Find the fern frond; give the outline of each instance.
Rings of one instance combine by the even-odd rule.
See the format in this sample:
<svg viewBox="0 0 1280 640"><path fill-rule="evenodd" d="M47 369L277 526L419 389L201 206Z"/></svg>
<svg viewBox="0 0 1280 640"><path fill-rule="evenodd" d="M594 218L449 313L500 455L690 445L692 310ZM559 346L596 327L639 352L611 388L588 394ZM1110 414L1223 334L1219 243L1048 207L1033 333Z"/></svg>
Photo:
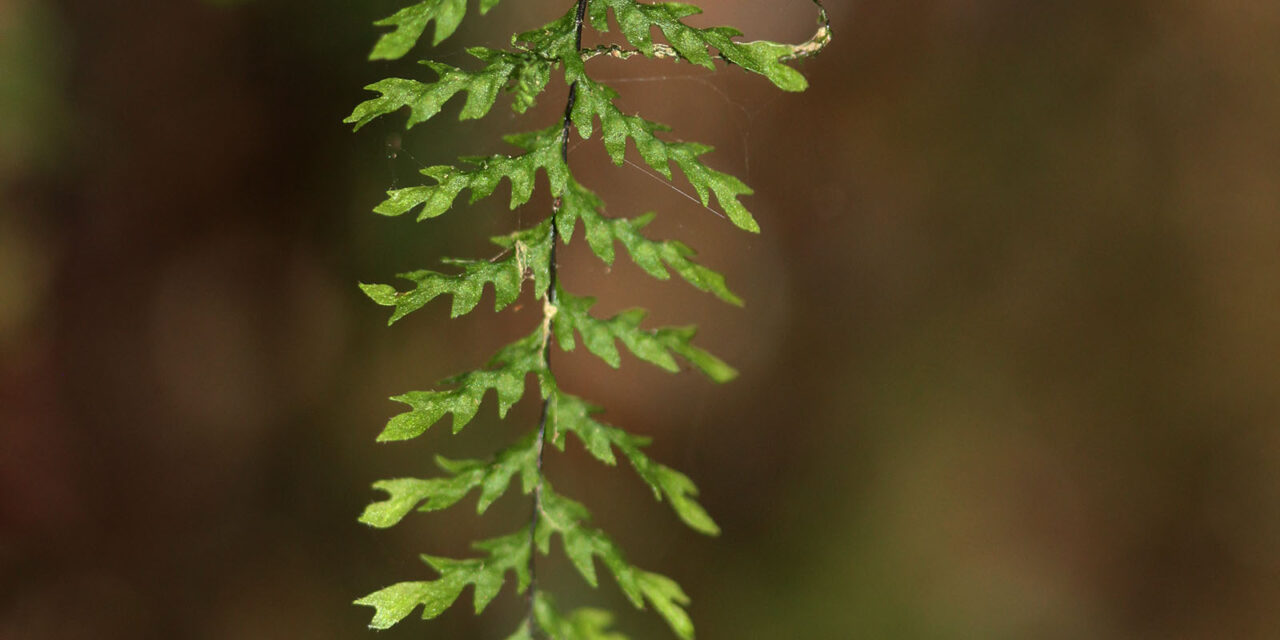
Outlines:
<svg viewBox="0 0 1280 640"><path fill-rule="evenodd" d="M809 85L802 74L783 63L780 59L793 53L793 46L767 41L737 42L732 39L742 35L736 28L726 27L695 28L684 24L683 19L701 13L701 9L692 5L669 2L648 4L632 0L591 0L589 12L594 30L608 32L607 10L612 10L624 37L642 53L648 57L655 56L651 32L654 27L659 28L678 56L691 63L708 68L714 68L714 60L708 49L719 51L720 57L747 70L764 76L781 89L792 92L804 91Z"/></svg>
<svg viewBox="0 0 1280 640"><path fill-rule="evenodd" d="M373 301L384 306L391 306L396 309L387 324L393 324L406 315L424 306L434 298L447 293L453 295L452 318L471 312L478 303L486 283L492 283L495 290L495 311L499 311L518 297L523 280L522 272L514 255L495 263L483 261L456 261L452 263L464 268L463 274L450 275L424 270L397 274L398 278L414 282L417 286L414 290L401 292L387 284L360 284L361 289Z"/></svg>
<svg viewBox="0 0 1280 640"><path fill-rule="evenodd" d="M525 53L513 53L481 47L467 49L470 55L486 63L479 71L468 71L434 61L422 61L439 76L435 82L427 83L401 78L387 78L364 87L383 95L360 103L344 121L353 124L356 131L378 117L409 107L410 115L406 123L406 130L428 120L440 112L444 105L457 94L466 92L467 98L459 116L460 120L483 118L492 108L500 91L506 89L514 94L512 108L518 113L523 113L534 104L549 82L552 64L541 57Z"/></svg>
<svg viewBox="0 0 1280 640"><path fill-rule="evenodd" d="M557 390L552 393L549 420L553 428L552 442L563 450L563 433L573 433L582 443L585 449L600 461L611 466L617 464L612 448L616 447L625 456L637 473L649 486L658 500L666 499L681 520L693 529L708 535L719 535L720 529L696 499L698 491L694 483L686 475L653 460L641 450L651 442L649 438L633 435L622 429L595 420L592 415L603 411L572 395Z"/></svg>
<svg viewBox="0 0 1280 640"><path fill-rule="evenodd" d="M572 112L572 120L582 139L589 139L594 129L593 120L599 118L605 146L615 164L620 165L625 161L626 140L630 138L643 159L651 167L669 179L672 177L670 162L674 161L695 189L704 206L709 206L709 194L714 193L718 202L733 223L740 228L752 232L759 232L759 226L749 212L738 200L739 196L751 195L753 191L736 177L709 168L698 158L714 149L710 146L687 142L667 142L656 136L656 132L669 130L666 126L635 116L624 115L613 103L620 96L612 89L584 78L578 82L578 96Z"/></svg>
<svg viewBox="0 0 1280 640"><path fill-rule="evenodd" d="M571 84L574 79L582 75L583 69L583 62L578 43L578 33L575 9L571 9L559 18L538 28L513 35L511 39L512 45L522 50L538 54L550 60L556 60L565 65L567 81Z"/></svg>
<svg viewBox="0 0 1280 640"><path fill-rule="evenodd" d="M594 562L597 557L614 577L622 591L636 608L644 608L646 601L661 615L676 634L686 640L691 640L694 634L692 622L682 607L691 601L675 581L656 573L646 571L628 563L621 550L613 540L601 531L585 526L590 516L584 505L554 492L544 479L539 510L541 515L534 536L541 553L546 556L550 550L550 540L554 533L560 535L565 554L586 581L593 587L599 586Z"/></svg>
<svg viewBox="0 0 1280 640"><path fill-rule="evenodd" d="M504 137L522 153L460 158L458 166L438 165L420 171L432 183L392 190L373 211L395 217L420 209L418 221L443 215L466 189L472 203L492 195L504 180L509 181L511 209L530 201L540 171L546 176L553 205L551 215L533 226L491 240L506 251L492 260L445 260L452 274L423 269L399 275L414 285L404 291L383 283L360 286L376 303L393 308L389 325L444 295L452 296L451 316L471 313L491 286L496 311L515 303L530 279L542 303L542 321L532 333L502 348L484 367L444 380L440 389L411 392L392 398L410 408L386 422L378 441L414 439L451 413L455 434L473 420L491 389L501 418L523 398L529 373L537 379L543 406L536 429L486 460L435 458L443 474L429 478L394 478L373 483L386 497L367 506L359 520L377 528L393 527L412 510L435 511L453 506L478 489L477 512L482 513L508 491L517 476L533 504L529 524L518 533L473 544L485 557L457 560L423 555L422 559L440 575L436 580L398 583L355 601L376 609L370 626L385 630L421 607L423 619L437 617L473 585L475 612L483 611L514 571L517 591L531 590L525 623L507 640L533 640L541 632L557 640L626 640L610 628L611 614L586 607L563 615L535 577L535 555L548 553L555 534L578 572L593 587L598 584L596 561L602 563L634 607L656 609L679 638L691 640L695 631L684 608L690 599L672 579L631 565L611 537L589 525L587 507L554 492L542 472L545 443L562 450L571 432L594 458L610 466L624 456L644 483L691 529L714 536L721 531L697 499L697 488L688 476L647 456L648 439L595 419L602 410L560 389L551 371L551 338L565 351L575 350L578 337L590 352L615 368L621 363L618 341L635 356L668 371L679 371L681 359L719 383L737 376L731 366L693 344L694 327L642 328L647 312L635 308L604 319L589 314L595 299L570 295L559 286L556 255L557 240L569 242L580 219L591 251L608 265L614 262L616 241L647 274L665 281L674 272L693 286L738 306L743 301L726 287L724 276L694 261L695 252L680 241L649 239L643 231L655 214L607 219L602 201L572 177L568 163L570 129L589 140L598 129L612 162L624 164L629 139L649 167L673 180L673 163L709 209L712 197L735 226L756 233L760 226L739 199L753 192L739 179L708 167L701 159L712 147L665 138L668 127L617 108L618 92L588 77L585 61L600 55L676 58L709 68L717 58L759 74L787 91L804 90L807 81L784 63L815 55L830 42L829 20L820 9L818 33L803 45L735 41L742 34L729 27L695 28L683 21L701 11L692 5L631 0L572 0L573 9L541 27L511 37L512 51L475 47L466 51L482 65L475 71L426 60L434 79L387 78L365 87L379 95L357 105L345 121L356 128L408 108L407 129L437 116L451 100L465 94L459 119L478 119L491 113L500 93L511 92L513 111L525 114L546 88L553 70L562 68L568 91L563 117L550 127ZM467 12L467 0L418 0L377 24L394 28L380 36L370 58L393 59L406 55L433 21L435 44L455 32ZM632 50L617 42L583 50L584 24L606 32L611 10ZM500 0L478 0L483 14ZM669 44L654 43L652 29L658 29Z"/></svg>
<svg viewBox="0 0 1280 640"><path fill-rule="evenodd" d="M369 627L376 629L387 629L409 615L419 606L423 607L422 620L436 617L449 608L467 586L474 585L474 605L476 613L482 612L497 594L505 582L507 572L515 572L517 579L517 592L523 592L529 585L528 561L530 553L528 527L520 531L498 538L473 543L471 548L487 552L487 558L459 560L424 555L420 558L440 574L440 578L433 581L403 582L394 584L355 601L357 605L374 607L376 611Z"/></svg>
<svg viewBox="0 0 1280 640"><path fill-rule="evenodd" d="M553 598L544 592L539 592L534 595L533 612L539 627L550 637L559 640L627 640L626 636L609 630L613 617L608 611L591 608L580 608L567 615L562 615L556 610ZM527 625L524 625L506 640L533 640L532 633Z"/></svg>
<svg viewBox="0 0 1280 640"><path fill-rule="evenodd" d="M490 242L509 251L518 265L523 265L523 272L534 280L534 289L540 296L544 296L550 282L550 270L552 246L551 218L547 218L534 227L504 235L491 237Z"/></svg>
<svg viewBox="0 0 1280 640"><path fill-rule="evenodd" d="M405 478L382 480L373 484L373 488L384 491L389 495L386 500L369 504L360 517L361 522L377 528L387 528L396 524L414 508L426 512L443 510L456 504L475 488L480 487L481 493L477 506L477 513L483 514L489 506L505 493L516 474L520 474L524 494L532 491L537 476L535 434L531 433L515 444L500 451L490 460L451 460L440 456L436 457L437 464L450 475L445 477L427 479Z"/></svg>
<svg viewBox="0 0 1280 640"><path fill-rule="evenodd" d="M655 278L667 281L670 277L668 266L695 288L711 293L725 302L741 307L743 301L728 289L723 275L690 260L697 252L677 241L653 241L640 232L656 215L649 213L633 218L607 218L600 214L604 204L596 195L572 179L563 197L562 208L556 213L556 224L566 244L571 242L578 219L582 220L586 239L594 254L611 266L615 260L614 241L620 241L636 265Z"/></svg>
<svg viewBox="0 0 1280 640"><path fill-rule="evenodd" d="M397 59L406 54L417 42L431 21L436 22L433 44L437 45L454 33L464 18L467 10L467 0L426 0L404 8L392 15L373 24L377 26L387 26L396 27L393 31L385 33L380 37L369 57L372 60L383 60ZM500 0L480 0L480 11L483 15L498 4Z"/></svg>
<svg viewBox="0 0 1280 640"><path fill-rule="evenodd" d="M709 353L690 344L697 330L692 327L668 328L645 330L639 327L648 313L642 309L631 309L604 320L591 316L588 311L595 303L595 298L574 296L561 290L556 314L553 319L552 328L558 342L565 351L575 350L574 332L580 334L588 350L614 368L618 368L622 362L614 340L620 341L637 357L670 372L679 372L679 367L672 354L682 356L714 381L724 383L737 376L736 370Z"/></svg>
<svg viewBox="0 0 1280 640"><path fill-rule="evenodd" d="M425 270L397 274L399 278L415 283L417 287L408 291L399 291L387 284L359 284L362 290L373 302L396 309L388 321L390 325L424 306L437 297L447 294L452 295L451 317L458 317L474 310L483 294L486 285L492 284L495 292L495 312L500 311L519 297L527 274L532 272L536 291L544 291L549 277L548 263L551 246L549 230L551 221L547 220L533 228L490 240L510 251L505 257L492 261L446 260L446 263L462 267L462 274L446 274Z"/></svg>
<svg viewBox="0 0 1280 640"><path fill-rule="evenodd" d="M458 433L474 418L487 392L492 389L497 395L499 416L505 416L509 409L523 397L526 377L529 373L540 373L544 371L542 356L543 336L540 330L505 347L482 369L469 372L448 379L443 383L455 385L453 389L438 391L414 391L390 398L410 406L411 410L392 417L376 440L382 442L412 439L422 434L446 414L453 414L453 433Z"/></svg>
<svg viewBox="0 0 1280 640"><path fill-rule="evenodd" d="M387 199L373 209L375 213L390 216L402 215L419 206L424 207L417 219L421 221L438 216L449 210L462 190L470 189L472 203L491 195L501 181L506 178L511 184L510 208L514 209L531 199L537 171L544 171L550 183L553 195L559 195L565 189L569 175L568 167L563 161L560 150L554 143L548 143L517 156L470 157L461 159L474 168L458 168L446 165L434 166L421 170L422 174L434 180L437 184L411 187L389 191ZM534 133L531 139L544 140L543 136Z"/></svg>

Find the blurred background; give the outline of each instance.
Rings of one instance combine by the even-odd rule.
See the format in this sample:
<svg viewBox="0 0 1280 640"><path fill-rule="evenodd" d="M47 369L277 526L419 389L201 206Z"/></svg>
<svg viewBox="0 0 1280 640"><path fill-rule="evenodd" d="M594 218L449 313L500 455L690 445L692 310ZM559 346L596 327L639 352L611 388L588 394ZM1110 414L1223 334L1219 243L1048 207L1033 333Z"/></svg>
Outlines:
<svg viewBox="0 0 1280 640"><path fill-rule="evenodd" d="M645 305L656 324L700 323L702 344L739 367L741 378L721 388L693 373L671 376L627 356L617 372L580 352L555 357L566 388L608 408L608 422L655 437L653 456L692 475L725 534L708 540L682 527L629 470L598 466L574 443L546 460L557 487L588 504L639 565L672 575L689 591L700 638L1280 638L1280 90L1280 4L1260 1L829 1L836 41L802 66L812 90L785 96L758 77L661 62L594 60L592 72L621 91L623 108L674 126L673 136L717 145L708 163L746 179L763 233L753 237L630 165L610 166L597 141L574 146L570 163L616 217L658 211L653 235L688 242L748 303L738 310L678 282L657 283L621 257L611 270L587 253L580 234L560 258L566 289L600 298L599 313ZM502 422L490 402L459 437L439 426L414 442L378 446L373 439L400 406L385 399L475 366L539 320L528 290L517 313L492 314L488 303L456 322L440 302L387 329L386 315L354 286L456 257L496 255L484 238L537 222L550 208L544 192L516 213L498 196L423 224L368 213L387 187L415 184L419 167L506 149L498 136L556 122L566 92L558 78L532 114L516 118L504 97L487 121L457 123L460 102L406 134L399 116L352 133L341 121L367 94L360 87L388 75L428 76L414 61L366 62L380 19L404 1L0 0L0 639L365 638L370 611L349 602L393 581L432 578L415 554L466 555L469 540L514 531L528 508L513 492L480 519L473 501L378 532L355 522L379 478L433 474L432 455L483 456L537 423L532 394ZM801 0L704 0L696 25L736 24L752 38L801 42L814 32L814 7ZM464 46L504 46L508 34L558 17L569 2L507 0L482 20L472 16L432 57L465 66ZM508 588L481 618L470 613L470 593L436 623L410 621L378 638L502 638L516 626L524 605ZM632 611L609 578L585 588L557 549L540 571L562 604L611 607L634 638L671 637L655 615Z"/></svg>

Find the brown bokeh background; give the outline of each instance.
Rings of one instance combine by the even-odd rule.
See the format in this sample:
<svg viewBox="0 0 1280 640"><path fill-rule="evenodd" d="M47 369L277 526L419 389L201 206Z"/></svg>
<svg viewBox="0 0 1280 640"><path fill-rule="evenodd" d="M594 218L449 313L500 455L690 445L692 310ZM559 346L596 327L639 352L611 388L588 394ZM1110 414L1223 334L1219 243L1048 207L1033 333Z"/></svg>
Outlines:
<svg viewBox="0 0 1280 640"><path fill-rule="evenodd" d="M704 344L742 369L738 381L718 388L691 372L671 377L629 357L616 373L581 353L556 356L563 384L607 408L609 422L657 437L653 455L693 475L725 534L708 540L681 527L628 470L600 467L573 444L546 462L558 488L585 501L640 565L670 574L687 588L701 638L1280 638L1280 106L1280 5L1258 1L829 2L837 40L823 56L801 65L814 86L804 95L781 95L760 78L654 62L592 62L623 94L624 107L675 126L674 136L716 144L712 165L748 179L763 234L747 235L631 166L608 166L597 141L574 147L571 164L617 216L659 211L654 234L686 240L749 304L731 309L677 281L659 284L622 259L609 270L576 241L561 256L566 288L601 298L599 312L643 304L656 324L699 322ZM458 107L398 138L403 119L386 119L353 135L340 121L382 76L426 73L411 62L367 63L374 21L402 2L0 0L0 639L365 638L369 611L349 602L391 581L432 577L415 554L465 555L467 541L516 529L528 507L512 493L481 519L468 501L446 513L412 515L399 528L377 532L355 522L376 478L432 474L431 455L482 456L537 421L530 401L499 422L490 403L459 437L439 426L412 444L374 444L394 395L473 366L539 320L528 293L515 314L477 313L453 322L439 303L393 326L354 287L451 256L485 257L497 251L483 239L545 216L545 194L514 214L497 197L422 224L367 213L389 184L411 184L420 166L503 149L499 134L553 123L565 93L558 79L533 114L518 119L502 103L485 122L456 123ZM812 7L802 0L706 0L701 25L736 23L753 38L801 41L812 32ZM465 45L502 46L505 33L547 22L569 3L507 0L482 21L471 17L435 56L461 66ZM515 626L523 604L507 590L481 618L471 615L468 595L436 623L410 622L377 637L502 638ZM669 637L656 616L631 611L607 577L596 591L582 585L557 550L542 575L564 604L612 607L635 638Z"/></svg>

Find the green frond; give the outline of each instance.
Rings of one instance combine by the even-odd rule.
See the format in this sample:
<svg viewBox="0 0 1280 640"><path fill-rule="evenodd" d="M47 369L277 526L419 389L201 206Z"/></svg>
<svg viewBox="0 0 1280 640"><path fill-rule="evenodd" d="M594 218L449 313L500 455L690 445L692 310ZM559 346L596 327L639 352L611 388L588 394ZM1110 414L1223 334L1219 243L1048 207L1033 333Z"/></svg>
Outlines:
<svg viewBox="0 0 1280 640"><path fill-rule="evenodd" d="M442 473L434 477L384 479L372 485L386 497L368 504L359 521L379 529L396 525L411 511L443 511L477 491L476 511L481 514L510 490L516 476L536 507L531 521L521 532L472 544L481 557L462 559L421 556L440 576L433 580L396 583L355 601L375 609L370 627L385 630L421 608L423 619L434 618L453 605L468 586L472 587L476 614L487 608L514 571L518 593L530 589L532 553L549 554L552 540L558 534L566 556L590 586L598 586L598 561L636 608L652 607L682 640L695 637L686 595L673 579L630 565L615 540L590 525L586 506L555 493L541 471L545 443L563 450L571 432L595 459L612 466L623 456L658 500L667 502L680 520L698 532L715 536L721 531L697 499L698 489L688 476L649 457L644 450L651 440L595 419L602 410L560 390L550 368L549 339L571 352L580 337L587 350L615 368L621 365L618 341L635 356L668 371L679 371L681 359L719 383L738 375L731 366L693 344L694 327L643 328L647 311L634 308L603 319L589 314L596 300L564 293L555 276L556 238L570 242L580 219L591 251L607 264L613 264L617 242L648 275L667 281L672 271L693 286L737 306L743 301L728 289L723 275L694 261L695 251L679 241L650 239L644 232L654 213L628 218L606 218L602 200L575 180L566 161L569 127L588 140L598 130L612 162L624 164L629 139L645 163L670 181L677 168L709 209L714 203L738 228L757 233L760 226L739 200L753 191L737 177L711 169L700 159L713 148L697 143L664 139L668 127L617 108L618 92L586 76L585 61L604 54L624 60L637 55L676 59L711 68L717 58L764 76L784 91L804 90L807 80L785 63L817 54L831 38L825 11L812 40L794 47L766 41L737 42L740 32L728 27L694 28L683 22L701 10L689 4L632 0L581 0L572 9L542 27L513 35L511 51L474 46L466 51L482 64L475 71L424 60L436 77L430 81L388 77L365 87L378 95L357 105L345 121L358 129L380 117L408 110L406 129L437 116L451 100L464 95L460 120L489 116L501 92L510 92L515 113L526 114L546 89L553 69L561 67L571 91L563 120L540 130L504 136L519 154L460 158L456 166L438 165L421 170L431 183L390 190L374 212L392 217L418 210L418 221L443 215L466 190L472 203L493 195L504 180L509 181L511 209L530 202L540 171L545 174L554 204L552 216L529 228L490 239L506 251L491 260L444 260L452 274L420 269L397 276L413 284L403 291L387 284L360 284L366 296L392 310L389 325L448 294L453 318L472 312L491 285L496 312L515 303L529 279L543 303L543 321L532 333L502 348L483 367L443 380L439 388L395 396L409 409L389 419L377 441L415 439L450 413L455 434L473 420L491 390L501 418L523 398L529 373L536 377L543 402L541 422L535 430L487 459L435 459ZM468 0L405 0L412 3L376 24L387 27L369 57L396 60L412 49L434 21L436 45L456 31L467 13ZM589 607L562 614L544 589L533 589L531 617L507 640L533 640L536 628L556 640L627 640L611 628L612 614ZM611 10L625 40L582 51L578 9L598 31L608 31ZM490 11L500 0L478 0L480 13ZM654 42L655 27L667 44Z"/></svg>
<svg viewBox="0 0 1280 640"><path fill-rule="evenodd" d="M750 213L737 199L741 196L750 195L754 192L736 177L709 168L698 158L713 150L711 146L686 142L667 142L656 136L656 132L668 130L666 126L635 116L625 115L614 104L618 92L606 86L584 78L578 81L578 95L571 115L574 125L583 139L589 139L594 131L594 119L599 119L605 146L614 163L620 165L625 161L626 141L629 137L646 163L668 179L672 177L670 162L674 161L696 190L703 205L709 207L709 195L714 192L717 202L735 225L750 232L759 232L759 226Z"/></svg>
<svg viewBox="0 0 1280 640"><path fill-rule="evenodd" d="M513 255L497 262L477 261L456 261L452 264L463 267L463 274L449 275L426 270L403 273L396 276L416 284L416 289L402 292L387 284L360 284L362 291L377 304L396 308L387 324L393 324L408 314L419 309L438 296L446 293L453 295L452 318L471 312L478 303L486 283L493 283L496 295L495 311L500 310L519 297L523 275Z"/></svg>
<svg viewBox="0 0 1280 640"><path fill-rule="evenodd" d="M517 156L470 157L462 160L475 168L458 168L446 165L434 166L421 170L422 174L434 180L437 184L412 187L388 191L388 198L374 209L375 213L390 216L402 215L419 206L424 208L418 216L419 221L438 216L449 210L462 190L470 189L472 203L491 195L501 180L506 179L511 183L510 209L514 209L531 198L537 172L540 168L547 175L553 196L562 194L569 178L569 171L561 156L559 145L546 136L536 135L535 139L548 143ZM551 127L559 136L559 126Z"/></svg>
<svg viewBox="0 0 1280 640"><path fill-rule="evenodd" d="M712 146L696 143L681 142L669 144L667 148L670 158L674 160L696 191L703 205L707 206L709 202L709 192L714 193L718 202L731 221L740 228L753 233L758 233L760 229L757 223L747 209L739 202L738 197L752 194L753 190L736 177L707 167L698 158L713 150Z"/></svg>
<svg viewBox="0 0 1280 640"><path fill-rule="evenodd" d="M607 218L600 214L604 204L596 195L571 179L562 200L562 206L556 214L556 221L559 232L566 243L571 242L578 219L582 220L586 239L593 252L607 264L612 265L614 260L614 240L621 242L636 265L655 278L665 280L671 278L667 266L697 289L711 293L725 302L741 307L743 301L728 289L723 275L690 260L697 252L677 241L654 241L643 235L640 231L653 220L655 214L650 213L634 218Z"/></svg>
<svg viewBox="0 0 1280 640"><path fill-rule="evenodd" d="M693 622L684 608L691 600L676 582L670 578L654 572L638 571L637 582L645 598L649 601L677 635L686 640L693 640L694 636Z"/></svg>
<svg viewBox="0 0 1280 640"><path fill-rule="evenodd" d="M700 66L714 68L713 58L708 49L714 49L726 60L747 70L763 75L781 89L792 92L804 91L809 85L802 74L783 63L780 59L792 53L793 46L765 41L741 43L732 39L742 35L738 30L728 27L695 28L682 23L684 18L701 13L701 9L692 5L669 2L648 4L632 0L591 0L589 10L593 28L599 31L607 31L606 10L612 10L624 37L647 57L655 56L651 32L653 27L660 29L670 46L683 59Z"/></svg>
<svg viewBox="0 0 1280 640"><path fill-rule="evenodd" d="M679 372L679 367L673 355L680 355L714 381L724 383L737 376L736 370L709 353L690 344L696 331L693 327L667 328L645 330L640 327L648 312L642 309L627 310L608 319L597 319L588 313L595 302L595 298L574 296L560 290L557 309L552 325L557 341L565 351L575 350L574 332L580 334L588 350L614 368L618 368L622 362L614 340L620 341L637 357L668 371Z"/></svg>
<svg viewBox="0 0 1280 640"><path fill-rule="evenodd" d="M530 581L528 562L530 553L528 527L504 537L477 542L472 545L474 549L488 553L486 558L458 560L423 555L421 559L441 575L434 581L404 582L395 584L356 600L354 604L375 607L375 613L369 626L375 629L388 629L421 606L423 619L435 618L449 608L468 585L474 585L474 606L476 614L481 613L497 594L505 582L507 572L515 572L517 579L517 592L524 592Z"/></svg>
<svg viewBox="0 0 1280 640"><path fill-rule="evenodd" d="M385 33L380 37L369 57L372 60L387 59L398 59L407 53L418 41L429 23L434 20L436 24L433 45L438 45L445 39L454 33L464 18L467 10L467 0L425 0L404 8L392 15L373 24L377 26L385 26L396 27L393 31ZM499 0L480 0L480 11L483 15L498 4Z"/></svg>
<svg viewBox="0 0 1280 640"><path fill-rule="evenodd" d="M510 254L493 261L447 260L448 264L462 267L462 274L446 274L425 270L397 274L399 278L416 283L416 288L406 291L399 291L387 284L359 284L362 291L375 302L395 309L388 321L389 325L418 310L437 297L446 294L452 295L451 316L455 318L470 312L477 306L487 284L492 284L495 292L495 311L499 311L519 298L527 273L532 273L538 295L542 295L549 277L548 270L550 247L550 220L545 220L536 227L491 239L494 243L509 250Z"/></svg>
<svg viewBox="0 0 1280 640"><path fill-rule="evenodd" d="M586 526L590 514L582 504L559 495L544 481L542 491L539 520L534 535L541 554L549 553L552 534L560 534L564 551L584 579L594 588L598 583L595 567L595 558L599 559L612 575L623 592L636 608L644 608L646 600L661 615L676 634L684 640L692 640L694 633L692 622L682 606L689 604L689 598L674 581L667 577L640 569L627 562L623 553L614 541L601 531Z"/></svg>
<svg viewBox="0 0 1280 640"><path fill-rule="evenodd" d="M533 611L538 625L547 636L559 640L628 640L626 635L608 630L613 621L613 615L608 611L592 608L578 608L566 616L557 611L552 597L544 591L538 591L534 597ZM526 624L522 626L506 640L533 640Z"/></svg>
<svg viewBox="0 0 1280 640"><path fill-rule="evenodd" d="M530 275L534 282L534 289L538 296L544 296L550 279L549 267L552 243L551 230L551 219L547 218L534 227L509 234L491 237L490 241L496 245L510 251L518 263L523 263L523 272Z"/></svg>
<svg viewBox="0 0 1280 640"><path fill-rule="evenodd" d="M563 140L562 126L558 125L553 125L544 129L532 131L507 134L502 137L504 141L527 152L534 152L550 146L559 146Z"/></svg>
<svg viewBox="0 0 1280 640"><path fill-rule="evenodd" d="M524 395L526 374L543 372L544 364L541 358L543 332L539 330L503 348L488 364L486 368L465 373L447 380L444 384L453 384L454 388L441 391L413 391L390 399L409 405L411 410L392 417L376 440L380 442L408 440L419 436L446 414L453 413L453 432L457 433L474 418L485 396L490 389L496 391L499 415L503 416Z"/></svg>
<svg viewBox="0 0 1280 640"><path fill-rule="evenodd" d="M384 480L374 483L373 488L387 492L389 497L385 500L369 504L359 519L363 523L378 528L387 528L396 524L415 507L424 512L443 510L456 504L475 488L481 488L481 494L477 504L477 513L483 514L491 504L505 494L513 478L519 473L525 495L533 490L537 477L535 437L532 432L515 444L500 451L490 460L451 460L437 456L437 463L450 476L430 479L405 478Z"/></svg>
<svg viewBox="0 0 1280 640"><path fill-rule="evenodd" d="M413 478L384 479L374 482L373 488L388 493L388 499L367 505L359 518L360 522L376 528L388 528L396 524L415 507L424 500L438 496L456 492L451 491L451 483L441 483L436 479L427 480ZM460 500L465 494L464 490L456 499Z"/></svg>
<svg viewBox="0 0 1280 640"><path fill-rule="evenodd" d="M460 116L461 120L482 118L492 109L500 90L506 89L514 94L512 109L521 114L534 104L548 83L552 65L549 61L530 54L513 53L480 47L467 49L470 55L486 63L479 71L468 71L433 61L424 61L439 77L435 82L427 83L401 78L387 78L364 87L382 95L359 104L344 122L354 124L355 131L380 116L391 114L407 106L411 112L406 124L407 129L436 116L448 101L462 91L468 95Z"/></svg>
<svg viewBox="0 0 1280 640"><path fill-rule="evenodd" d="M613 103L620 95L607 86L583 77L578 80L577 96L571 116L573 123L583 140L590 139L594 132L594 122L598 118L601 124L602 138L606 149L615 164L621 165L624 159L627 139L631 138L641 156L649 166L670 179L671 175L666 148L668 143L655 136L656 132L670 130L667 126L635 116L623 114Z"/></svg>
<svg viewBox="0 0 1280 640"><path fill-rule="evenodd" d="M577 48L575 25L575 9L571 9L558 19L535 29L513 35L511 39L512 45L522 50L530 52L551 60L556 60L565 65L566 80L571 83L582 75L584 67L581 55Z"/></svg>
<svg viewBox="0 0 1280 640"><path fill-rule="evenodd" d="M720 529L696 499L698 491L692 480L682 473L653 460L641 450L650 442L648 438L632 435L624 430L595 420L592 415L601 412L601 408L590 405L581 398L556 390L551 396L551 403L548 409L548 420L552 430L552 442L563 448L563 433L571 432L583 443L584 448L601 462L610 465L617 464L612 450L615 446L627 459L640 477L649 485L658 500L666 499L679 518L688 526L706 535L719 535Z"/></svg>

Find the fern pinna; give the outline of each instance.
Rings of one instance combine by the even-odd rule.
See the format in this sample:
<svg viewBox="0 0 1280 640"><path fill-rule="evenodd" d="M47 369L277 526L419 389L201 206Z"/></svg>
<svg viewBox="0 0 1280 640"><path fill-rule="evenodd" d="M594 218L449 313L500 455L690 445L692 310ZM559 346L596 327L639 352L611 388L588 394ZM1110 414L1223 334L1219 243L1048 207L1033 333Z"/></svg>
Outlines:
<svg viewBox="0 0 1280 640"><path fill-rule="evenodd" d="M623 164L628 138L648 165L670 180L673 162L708 206L712 194L733 225L757 233L757 223L738 199L752 192L743 182L702 163L709 146L663 139L665 126L622 111L613 103L619 94L588 75L585 62L599 56L672 58L713 69L716 58L763 76L785 91L803 91L806 79L784 63L815 54L827 44L830 32L823 11L817 35L803 45L735 41L740 32L728 27L694 28L681 22L700 10L690 5L629 0L577 0L563 16L539 28L513 36L511 50L471 47L472 71L425 60L436 77L431 82L389 77L366 87L380 95L357 106L347 121L359 128L374 119L408 107L408 128L434 117L456 94L467 93L460 119L478 119L490 112L500 91L510 92L514 111L526 113L559 68L569 89L563 118L544 129L505 136L518 154L462 159L457 166L432 166L421 171L431 183L394 190L373 211L393 217L419 209L418 221L445 214L465 189L472 202L490 196L503 178L510 182L512 210L529 202L539 169L547 176L554 202L550 215L536 225L492 240L506 252L497 260L449 260L452 273L421 270L399 275L411 285L402 291L385 284L361 285L374 302L393 308L392 323L445 294L451 295L454 318L475 309L486 285L493 285L497 311L515 302L529 279L542 302L543 320L530 334L500 349L485 366L444 381L444 389L410 392L393 398L410 408L389 420L378 441L400 441L417 437L449 413L455 434L474 417L489 390L495 391L501 417L523 397L527 375L534 374L542 397L541 417L532 431L488 460L437 460L444 475L428 479L402 478L374 483L390 497L367 507L360 520L375 527L392 527L411 510L432 511L450 507L478 487L480 513L504 494L516 477L533 504L529 524L509 535L473 543L479 557L459 560L422 555L438 579L397 583L355 601L376 609L370 627L388 629L421 606L426 620L449 608L469 584L474 588L474 608L479 614L514 573L518 593L528 592L529 614L510 639L549 637L561 640L617 639L607 612L586 608L563 614L535 580L535 555L547 555L557 534L565 553L588 583L597 584L597 556L635 607L652 606L680 638L693 638L693 624L683 608L690 600L673 579L632 565L609 536L590 525L586 507L554 490L541 473L546 442L563 450L566 434L573 434L596 459L613 466L619 452L661 500L665 499L684 523L703 534L717 535L718 527L696 500L697 491L689 477L650 458L643 450L648 440L596 419L599 409L560 388L551 370L552 339L565 351L573 350L579 336L587 350L616 368L620 361L617 341L639 358L674 373L683 360L719 383L737 375L731 367L693 344L693 328L642 329L643 310L630 310L604 320L589 313L594 300L564 292L557 279L556 246L570 241L580 220L589 246L600 259L611 265L619 242L638 266L657 279L669 279L671 270L696 288L740 306L720 274L694 261L694 251L678 241L649 239L643 232L653 213L629 219L604 217L602 200L574 178L566 160L571 133L589 140L598 129L613 163ZM454 32L467 12L467 0L424 0L377 23L395 29L380 36L371 59L401 58L414 46L432 21L436 45ZM584 27L607 33L611 10L627 43L582 48ZM481 14L493 9L499 0L479 0ZM652 41L653 26L665 36L667 44Z"/></svg>

